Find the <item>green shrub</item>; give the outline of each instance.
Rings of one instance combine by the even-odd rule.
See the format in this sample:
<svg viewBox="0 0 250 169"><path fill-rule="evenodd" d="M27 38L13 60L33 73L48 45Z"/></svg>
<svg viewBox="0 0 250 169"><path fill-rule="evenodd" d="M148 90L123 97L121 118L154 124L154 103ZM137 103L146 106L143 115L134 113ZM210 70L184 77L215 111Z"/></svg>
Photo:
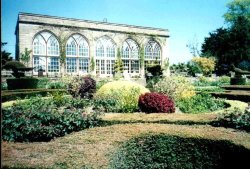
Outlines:
<svg viewBox="0 0 250 169"><path fill-rule="evenodd" d="M222 85L229 85L230 83L230 77L228 76L223 76L219 77L219 78L218 82Z"/></svg>
<svg viewBox="0 0 250 169"><path fill-rule="evenodd" d="M149 90L142 86L136 83L128 81L113 81L115 82L110 82L102 86L97 92L94 97L96 105L96 107L101 107L106 111L119 112L131 112L138 111L138 100L140 95L150 91ZM114 105L115 105L115 107L111 108L109 104Z"/></svg>
<svg viewBox="0 0 250 169"><path fill-rule="evenodd" d="M1 85L1 90L7 90L7 86L8 87L6 82L2 82Z"/></svg>
<svg viewBox="0 0 250 169"><path fill-rule="evenodd" d="M201 77L198 78L198 81L196 81L192 84L195 86L215 86L219 87L223 85L229 85L230 83L230 77L226 76L222 76L217 79L215 78L201 76Z"/></svg>
<svg viewBox="0 0 250 169"><path fill-rule="evenodd" d="M21 68L26 68L26 66L24 64L19 61L10 61L6 63L3 67L4 69L9 70L15 70Z"/></svg>
<svg viewBox="0 0 250 169"><path fill-rule="evenodd" d="M37 88L47 88L47 84L48 85L50 81L49 78L45 77L41 78L38 78L38 81Z"/></svg>
<svg viewBox="0 0 250 169"><path fill-rule="evenodd" d="M194 87L191 84L187 79L187 78L179 76L174 76L176 77L167 77L160 79L158 83L156 83L153 87L153 91L155 92L162 93L168 96L175 101L176 101L180 100L178 99L189 98L195 95Z"/></svg>
<svg viewBox="0 0 250 169"><path fill-rule="evenodd" d="M48 96L49 94L58 93L58 92L63 94L67 94L67 90L59 89L27 89L21 89L17 90L6 90L2 92L2 102L4 102L19 99L25 99L39 95L42 96Z"/></svg>
<svg viewBox="0 0 250 169"><path fill-rule="evenodd" d="M46 86L46 88L51 89L67 89L67 85L64 83L60 81L52 81L54 82L49 82Z"/></svg>
<svg viewBox="0 0 250 169"><path fill-rule="evenodd" d="M250 132L250 110L249 108L244 111L239 110L241 109L235 108L233 109L235 110L227 110L223 113L218 115L217 119L214 123L215 126L229 127L237 129L245 130L249 132Z"/></svg>
<svg viewBox="0 0 250 169"><path fill-rule="evenodd" d="M2 109L2 136L3 140L10 141L48 141L56 137L62 136L71 132L81 130L87 128L92 127L98 124L98 113L94 112L88 112L83 109L74 107L68 104L64 107L59 107L55 103L53 99L44 99L40 97L35 97L26 102L19 103L9 107Z"/></svg>
<svg viewBox="0 0 250 169"><path fill-rule="evenodd" d="M29 77L25 77L21 78L17 78L13 79L14 78L8 79L6 80L8 85L8 90L23 89L33 89L37 88L38 80L37 78Z"/></svg>
<svg viewBox="0 0 250 169"><path fill-rule="evenodd" d="M206 93L200 93L202 94L198 94L188 99L183 99L178 101L177 104L177 105L182 112L187 113L201 113L210 112L222 109L226 107L226 104L224 100L216 99L214 98L210 95Z"/></svg>
<svg viewBox="0 0 250 169"><path fill-rule="evenodd" d="M102 80L97 80L96 83L96 90L98 90L105 84L112 81L111 79L100 79Z"/></svg>
<svg viewBox="0 0 250 169"><path fill-rule="evenodd" d="M236 145L228 141L222 140L213 140L198 138L184 138L176 136L172 136L161 134L159 135L145 135L140 137L134 138L124 143L120 147L112 156L110 160L110 164L109 168L114 169L120 168L125 169L143 168L146 169L161 169L165 168L170 169L208 169L241 168L245 168L245 165L249 165L250 150L242 146Z"/></svg>
<svg viewBox="0 0 250 169"><path fill-rule="evenodd" d="M196 86L195 89L196 92L202 92L200 93L207 92L222 92L225 90L221 88L216 86Z"/></svg>

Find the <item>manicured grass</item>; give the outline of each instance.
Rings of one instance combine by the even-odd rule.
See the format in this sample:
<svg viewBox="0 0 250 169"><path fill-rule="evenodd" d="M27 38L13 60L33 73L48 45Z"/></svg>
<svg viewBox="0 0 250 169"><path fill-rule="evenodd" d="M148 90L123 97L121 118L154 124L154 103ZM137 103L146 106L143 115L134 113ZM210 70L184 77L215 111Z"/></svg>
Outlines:
<svg viewBox="0 0 250 169"><path fill-rule="evenodd" d="M240 145L250 150L250 134L245 132L241 132L231 129L219 128L203 125L188 126L184 125L154 124L146 123L148 124L122 124L105 127L98 127L70 134L64 137L58 138L52 141L48 142L24 143L2 142L2 158L3 166L11 167L15 167L52 168L108 168L110 158L120 145L132 138L145 134L163 134L173 136L178 136L182 138L200 138L212 140L227 140L237 145Z"/></svg>
<svg viewBox="0 0 250 169"><path fill-rule="evenodd" d="M221 110L209 113L196 114L176 113L171 114L161 113L154 113L150 114L140 113L105 113L102 118L105 124L110 125L108 124L127 123L139 123L137 122L144 123L155 123L186 124L208 124L216 119L218 114L219 113L223 112L225 110L233 110L235 106L236 107L242 110L243 110L247 107L247 103L238 101L227 100L229 101L225 101L231 106L227 108L222 110Z"/></svg>

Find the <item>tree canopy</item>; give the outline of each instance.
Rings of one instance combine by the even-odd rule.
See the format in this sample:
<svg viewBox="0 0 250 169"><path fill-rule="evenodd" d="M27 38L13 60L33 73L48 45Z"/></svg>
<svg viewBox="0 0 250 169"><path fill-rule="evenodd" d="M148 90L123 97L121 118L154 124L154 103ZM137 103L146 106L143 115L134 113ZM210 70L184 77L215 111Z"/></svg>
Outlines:
<svg viewBox="0 0 250 169"><path fill-rule="evenodd" d="M226 13L224 15L225 21L230 23L234 23L237 19L239 17L244 17L248 20L250 21L250 0L235 0L233 1L228 3L227 5L228 9Z"/></svg>
<svg viewBox="0 0 250 169"><path fill-rule="evenodd" d="M250 62L250 0L234 0L228 4L228 10L224 17L226 22L230 23L227 28L219 28L214 31L209 33L209 37L206 37L202 45L201 50L201 55L206 57L211 56L215 57L217 60L217 71L219 66L223 64L224 65L229 65L233 63L237 65L245 61Z"/></svg>

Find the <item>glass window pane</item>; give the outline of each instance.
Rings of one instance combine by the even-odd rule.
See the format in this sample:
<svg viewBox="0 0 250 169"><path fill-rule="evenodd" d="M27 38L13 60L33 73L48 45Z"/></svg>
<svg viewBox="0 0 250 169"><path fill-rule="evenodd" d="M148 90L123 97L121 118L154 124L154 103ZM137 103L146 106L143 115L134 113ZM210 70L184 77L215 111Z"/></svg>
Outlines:
<svg viewBox="0 0 250 169"><path fill-rule="evenodd" d="M48 64L48 72L59 72L59 58L57 57L49 57L47 58Z"/></svg>
<svg viewBox="0 0 250 169"><path fill-rule="evenodd" d="M66 61L66 71L70 73L78 72L77 71L77 65L76 58L67 58Z"/></svg>
<svg viewBox="0 0 250 169"><path fill-rule="evenodd" d="M85 58L79 58L79 71L83 73L88 73L89 61L89 59Z"/></svg>
<svg viewBox="0 0 250 169"><path fill-rule="evenodd" d="M38 72L39 69L42 69L44 72L46 69L46 57L38 56L34 56L33 60L34 72Z"/></svg>
<svg viewBox="0 0 250 169"><path fill-rule="evenodd" d="M131 73L139 73L139 61L137 60L131 60Z"/></svg>
<svg viewBox="0 0 250 169"><path fill-rule="evenodd" d="M59 44L57 40L54 36L51 36L48 41L47 43L47 47L48 55L58 56L59 54Z"/></svg>
<svg viewBox="0 0 250 169"><path fill-rule="evenodd" d="M35 38L33 42L33 54L36 55L45 55L45 49L46 45L45 41L41 35L39 33Z"/></svg>
<svg viewBox="0 0 250 169"><path fill-rule="evenodd" d="M76 46L77 48L75 40L71 37L70 37L67 43L66 48L66 55L69 56L76 56Z"/></svg>

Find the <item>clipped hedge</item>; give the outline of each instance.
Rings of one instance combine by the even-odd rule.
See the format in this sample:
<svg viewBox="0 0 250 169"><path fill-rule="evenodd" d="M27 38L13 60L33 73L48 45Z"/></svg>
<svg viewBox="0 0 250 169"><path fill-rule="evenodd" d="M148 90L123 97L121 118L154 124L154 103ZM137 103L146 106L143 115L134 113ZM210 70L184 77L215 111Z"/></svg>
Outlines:
<svg viewBox="0 0 250 169"><path fill-rule="evenodd" d="M223 140L213 140L198 138L183 138L183 137L160 134L158 135L148 135L134 138L124 143L115 153L111 159L109 168L113 169L120 168L126 169L135 168L144 168L157 169L161 168L176 169L188 169L193 168L197 169L234 168L245 168L249 163L250 154L250 150L245 148L246 147L236 145L231 142Z"/></svg>
<svg viewBox="0 0 250 169"><path fill-rule="evenodd" d="M8 87L8 90L23 89L33 89L37 88L38 80L37 78L30 77L28 78L16 78L6 79Z"/></svg>
<svg viewBox="0 0 250 169"><path fill-rule="evenodd" d="M67 92L67 90L63 89L19 89L15 90L8 90L4 91L1 93L2 97L2 102L4 102L18 99L22 99L32 97L38 95L43 96L47 96L49 94L59 93L63 93L66 94Z"/></svg>

